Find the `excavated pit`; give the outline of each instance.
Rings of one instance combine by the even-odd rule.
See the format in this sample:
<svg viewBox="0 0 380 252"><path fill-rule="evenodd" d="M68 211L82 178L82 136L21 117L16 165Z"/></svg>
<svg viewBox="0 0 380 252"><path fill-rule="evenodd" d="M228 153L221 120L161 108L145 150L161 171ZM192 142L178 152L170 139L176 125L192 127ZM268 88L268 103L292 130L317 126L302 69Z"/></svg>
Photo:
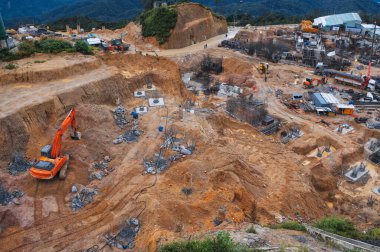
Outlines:
<svg viewBox="0 0 380 252"><path fill-rule="evenodd" d="M286 145L279 144L272 136L265 136L248 124L235 120L216 108L212 101L203 104L213 108L203 113L180 112L179 107L187 98L194 98L182 83L179 66L167 59L134 55L110 55L102 59L108 70L112 68L112 75L58 93L0 118L0 167L0 180L9 188L21 187L25 193L20 205L0 206L0 240L6 250L24 249L31 251L56 250L85 250L96 244L102 246L104 234L117 231L126 219L139 218L141 225L135 241L135 250L156 249L157 239L166 237L177 238L200 231L216 229L215 222L239 224L245 221L269 224L288 218L301 216L307 222L335 212L347 212L352 201L339 191L336 176L341 164L348 164L358 160L361 152L354 148L349 150L330 136L313 136L313 132L306 126L301 127L306 135ZM30 158L37 158L41 147L52 140L55 130L73 105L77 110L77 119L82 138L79 142L64 136L63 150L72 157L66 180L37 181L26 173L10 178L5 169L15 151L25 153ZM168 129L172 128L196 142L195 152L174 162L164 173L157 175L144 175L143 157L152 157L157 152L165 134L157 129L163 124ZM147 100L133 97L135 90L146 90L149 81L158 89L152 93L165 100L166 108L150 107L148 112L139 118L139 128L144 132L137 142L115 145L111 142L126 131L116 125L112 113L118 101L126 108L128 117L133 108L147 105ZM70 207L71 190L75 183L98 189L93 202L74 213ZM332 144L337 150L328 157L307 166L300 165L305 155L321 144ZM89 168L107 156L111 159L109 166L115 169L101 180L89 180ZM289 126L303 124L295 123Z"/></svg>

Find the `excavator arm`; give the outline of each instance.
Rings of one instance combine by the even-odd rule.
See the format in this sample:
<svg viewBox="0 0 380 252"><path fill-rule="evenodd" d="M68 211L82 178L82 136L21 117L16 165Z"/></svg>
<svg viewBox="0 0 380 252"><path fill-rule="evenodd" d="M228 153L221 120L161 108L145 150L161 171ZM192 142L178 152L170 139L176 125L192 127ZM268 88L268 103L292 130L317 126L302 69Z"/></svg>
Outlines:
<svg viewBox="0 0 380 252"><path fill-rule="evenodd" d="M61 156L62 138L63 134L65 133L70 125L73 131L72 134L72 138L78 139L78 133L76 127L76 121L75 117L76 115L76 111L74 107L69 113L65 119L60 126L60 127L56 132L53 143L52 147L51 156L52 158L56 158L60 156Z"/></svg>
<svg viewBox="0 0 380 252"><path fill-rule="evenodd" d="M362 87L361 85L362 90L365 90L368 86L369 82L371 78L371 62L369 62L368 69L368 71L365 79L362 83Z"/></svg>

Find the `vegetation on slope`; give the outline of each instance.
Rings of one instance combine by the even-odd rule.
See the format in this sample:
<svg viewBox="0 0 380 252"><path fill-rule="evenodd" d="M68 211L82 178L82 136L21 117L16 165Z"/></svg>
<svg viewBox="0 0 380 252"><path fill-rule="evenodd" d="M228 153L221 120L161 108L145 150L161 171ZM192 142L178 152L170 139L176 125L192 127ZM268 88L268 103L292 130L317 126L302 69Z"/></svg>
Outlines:
<svg viewBox="0 0 380 252"><path fill-rule="evenodd" d="M164 7L160 7L162 8L153 9L145 11L140 17L140 21L142 26L142 34L144 37L155 36L157 40L160 44L164 44L171 35L171 30L175 27L177 20L178 14L176 8Z"/></svg>
<svg viewBox="0 0 380 252"><path fill-rule="evenodd" d="M0 61L11 61L29 57L35 53L50 53L54 54L62 52L79 52L88 55L93 54L92 48L87 45L84 41L77 41L74 47L70 42L60 40L52 39L43 39L40 41L26 41L21 43L18 48L18 52L14 53L10 52L9 50L5 49L0 50Z"/></svg>
<svg viewBox="0 0 380 252"><path fill-rule="evenodd" d="M300 231L306 231L306 230L305 226L295 221L288 221L272 226L272 228L277 229L284 229Z"/></svg>
<svg viewBox="0 0 380 252"><path fill-rule="evenodd" d="M238 252L253 251L253 250L236 243L230 238L229 234L225 232L222 232L211 238L207 238L203 240L198 240L182 241L176 242L162 246L158 251L161 252L205 252L214 251L233 252L231 251Z"/></svg>
<svg viewBox="0 0 380 252"><path fill-rule="evenodd" d="M325 231L333 233L344 237L361 240L366 241L374 241L380 244L380 228L374 228L370 229L365 232L359 231L352 222L346 219L339 217L331 216L333 217L327 217L320 220L315 223L314 226Z"/></svg>

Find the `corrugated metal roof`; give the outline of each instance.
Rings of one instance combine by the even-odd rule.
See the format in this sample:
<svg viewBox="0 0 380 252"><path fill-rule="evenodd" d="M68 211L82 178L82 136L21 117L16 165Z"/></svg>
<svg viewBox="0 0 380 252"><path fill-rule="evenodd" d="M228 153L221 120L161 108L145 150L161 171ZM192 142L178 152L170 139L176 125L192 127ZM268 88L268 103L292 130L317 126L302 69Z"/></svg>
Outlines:
<svg viewBox="0 0 380 252"><path fill-rule="evenodd" d="M331 94L327 93L321 93L322 98L329 104L337 104L339 103L338 99Z"/></svg>
<svg viewBox="0 0 380 252"><path fill-rule="evenodd" d="M367 29L374 29L375 27L375 25L373 24L361 24L362 28ZM376 29L380 29L380 26L377 26L376 24Z"/></svg>
<svg viewBox="0 0 380 252"><path fill-rule="evenodd" d="M320 93L314 93L312 96L315 98L312 100L317 100L319 104L317 105L328 105L326 101L321 95Z"/></svg>
<svg viewBox="0 0 380 252"><path fill-rule="evenodd" d="M362 20L358 13L343 13L345 14L340 14L327 16L319 17L315 19L314 20L313 25L318 26L318 25L327 26L338 26L346 23L353 22L360 22L361 24Z"/></svg>

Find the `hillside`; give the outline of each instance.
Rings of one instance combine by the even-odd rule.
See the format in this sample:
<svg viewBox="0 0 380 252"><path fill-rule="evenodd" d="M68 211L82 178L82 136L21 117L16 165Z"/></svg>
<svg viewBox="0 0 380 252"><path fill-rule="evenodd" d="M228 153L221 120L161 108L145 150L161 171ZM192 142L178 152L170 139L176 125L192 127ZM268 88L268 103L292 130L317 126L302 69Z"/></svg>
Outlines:
<svg viewBox="0 0 380 252"><path fill-rule="evenodd" d="M52 10L65 5L69 6L79 0L0 0L0 9L5 20L7 24L11 23L15 20L21 20L25 19L33 21L33 19L38 17L45 13L49 12Z"/></svg>
<svg viewBox="0 0 380 252"><path fill-rule="evenodd" d="M135 18L142 12L143 8L140 0L53 0L49 1L45 0L2 0L0 5L7 25L16 25L19 21L29 17L29 22L42 22L47 23L64 18L78 16L84 16L103 21L116 21ZM214 11L228 15L236 13L244 13L256 16L268 13L277 13L294 16L303 16L312 13L315 15L324 15L354 11L358 11L371 14L380 14L380 3L373 0L339 0L332 2L328 0L320 0L316 1L308 0L274 0L269 2L266 0L246 0L239 4L239 1L227 0L220 1L216 8L214 0L194 0L194 1L211 7Z"/></svg>
<svg viewBox="0 0 380 252"><path fill-rule="evenodd" d="M269 12L273 13L274 12L289 15L301 16L312 12L316 13L318 12L322 15L337 13L341 13L354 11L356 12L360 11L368 13L380 13L380 4L372 0L337 0L333 2L326 0L320 0L316 1L310 0L274 0L270 1L262 0L246 0L239 4L239 1L225 0L218 5L218 12L222 12L229 14L236 12L239 13L247 13L253 15L261 15ZM200 2L215 9L215 1L211 0L195 0L196 2Z"/></svg>
<svg viewBox="0 0 380 252"><path fill-rule="evenodd" d="M142 6L139 0L85 0L76 2L63 6L43 15L41 19L45 22L48 22L67 17L80 16L84 16L104 21L116 21L133 18L139 14L142 10Z"/></svg>
<svg viewBox="0 0 380 252"><path fill-rule="evenodd" d="M172 31L170 36L164 48L175 49L185 47L206 40L210 38L218 35L227 33L227 23L225 19L214 16L211 11L199 4L193 3L188 3L184 4L181 4L177 6L178 17L176 25Z"/></svg>

